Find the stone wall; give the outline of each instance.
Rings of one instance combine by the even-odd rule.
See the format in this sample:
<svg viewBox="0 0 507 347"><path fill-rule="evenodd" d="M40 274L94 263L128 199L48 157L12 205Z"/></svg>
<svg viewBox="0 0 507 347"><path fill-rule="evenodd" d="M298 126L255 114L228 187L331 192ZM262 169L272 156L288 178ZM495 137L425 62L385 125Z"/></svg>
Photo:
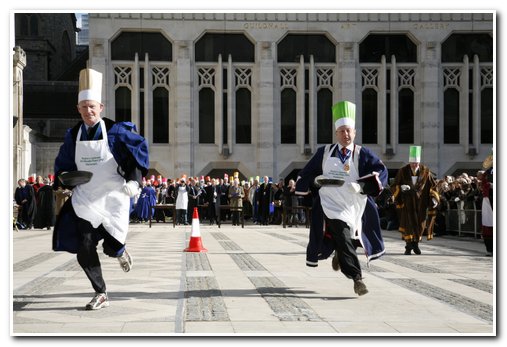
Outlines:
<svg viewBox="0 0 507 347"><path fill-rule="evenodd" d="M370 33L406 33L418 46L417 89L415 93L415 125L414 142L424 146L423 161L439 176L445 175L459 162L472 162L478 167L490 150L492 145L478 145L478 156L470 158L467 154L468 144L444 145L441 132L443 108L441 84L440 48L443 41L453 32L493 32L493 13L183 13L91 13L90 18L90 66L104 73L106 114L114 115L113 76L111 72L110 41L123 30L153 30L162 32L173 44L173 60L171 67L171 94L176 95L170 107L170 143L166 145L150 144L151 162L156 163L164 176L174 177L182 174L193 175L205 175L210 168L243 168L245 176L267 175L276 178L302 166L311 157L305 153L300 135L296 145L280 143L280 121L279 70L276 51L277 44L288 33L323 33L337 45L336 81L333 92L334 101L345 99L358 103L358 115L361 115L361 79L358 58L359 43ZM232 144L229 156L224 156L221 138L214 144L198 144L198 102L196 88L196 65L193 59L193 44L206 32L243 32L256 46L256 61L252 68L255 82L252 89L252 143L246 145ZM378 153L390 169L408 161L408 145L397 144L392 155L387 153L385 144L367 145ZM310 143L311 154L322 144ZM356 142L361 143L360 131ZM367 126L358 121L358 127ZM228 57L222 57L225 65Z"/></svg>

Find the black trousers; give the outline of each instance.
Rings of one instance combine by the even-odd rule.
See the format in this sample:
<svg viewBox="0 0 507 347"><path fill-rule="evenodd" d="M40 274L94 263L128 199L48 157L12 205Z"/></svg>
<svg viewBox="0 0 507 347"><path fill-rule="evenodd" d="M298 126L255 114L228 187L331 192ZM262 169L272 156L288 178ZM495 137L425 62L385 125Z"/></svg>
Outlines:
<svg viewBox="0 0 507 347"><path fill-rule="evenodd" d="M353 241L351 237L351 231L348 225L343 221L336 219L330 219L326 217L327 228L331 235L334 241L335 250L338 255L341 271L346 277L355 280L362 279L362 272Z"/></svg>
<svg viewBox="0 0 507 347"><path fill-rule="evenodd" d="M240 212L238 211L233 211L232 214L232 223L238 225L240 224Z"/></svg>
<svg viewBox="0 0 507 347"><path fill-rule="evenodd" d="M104 228L101 224L98 228L94 228L89 221L79 218L77 225L80 238L80 245L77 254L77 258L78 262L84 271L90 281L95 292L100 293L106 293L106 285L102 275L101 265L97 251L98 242L103 239L103 245L104 253L111 257L118 257L124 252L124 245L111 236Z"/></svg>

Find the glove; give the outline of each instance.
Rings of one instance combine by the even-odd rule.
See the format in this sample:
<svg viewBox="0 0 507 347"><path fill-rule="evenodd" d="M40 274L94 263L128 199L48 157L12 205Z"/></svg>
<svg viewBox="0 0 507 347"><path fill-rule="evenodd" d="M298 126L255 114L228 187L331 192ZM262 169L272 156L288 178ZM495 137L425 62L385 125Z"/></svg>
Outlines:
<svg viewBox="0 0 507 347"><path fill-rule="evenodd" d="M73 190L63 189L61 193L62 193L63 196L69 197L72 195L72 191Z"/></svg>
<svg viewBox="0 0 507 347"><path fill-rule="evenodd" d="M133 197L137 195L139 192L139 185L137 181L130 180L125 184L124 184L122 188L123 192L129 196L129 197Z"/></svg>
<svg viewBox="0 0 507 347"><path fill-rule="evenodd" d="M401 185L401 187L400 187L403 192L409 191L410 190L410 186L408 185Z"/></svg>
<svg viewBox="0 0 507 347"><path fill-rule="evenodd" d="M355 182L351 182L350 184L350 188L353 193L359 193L361 192L361 188L360 184L359 184Z"/></svg>

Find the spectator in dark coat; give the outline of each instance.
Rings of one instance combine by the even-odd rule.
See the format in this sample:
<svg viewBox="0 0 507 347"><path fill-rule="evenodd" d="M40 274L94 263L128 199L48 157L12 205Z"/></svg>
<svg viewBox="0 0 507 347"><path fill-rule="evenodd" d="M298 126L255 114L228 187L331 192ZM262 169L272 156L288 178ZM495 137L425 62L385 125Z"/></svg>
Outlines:
<svg viewBox="0 0 507 347"><path fill-rule="evenodd" d="M36 204L35 193L33 188L31 184L27 184L26 179L19 179L18 182L18 187L15 192L15 200L18 207L18 222L22 228L32 229L37 209Z"/></svg>
<svg viewBox="0 0 507 347"><path fill-rule="evenodd" d="M49 184L49 179L44 178L44 184L40 185L39 189L37 193L37 211L34 222L34 227L42 229L46 227L49 231L55 223L55 194L52 188Z"/></svg>

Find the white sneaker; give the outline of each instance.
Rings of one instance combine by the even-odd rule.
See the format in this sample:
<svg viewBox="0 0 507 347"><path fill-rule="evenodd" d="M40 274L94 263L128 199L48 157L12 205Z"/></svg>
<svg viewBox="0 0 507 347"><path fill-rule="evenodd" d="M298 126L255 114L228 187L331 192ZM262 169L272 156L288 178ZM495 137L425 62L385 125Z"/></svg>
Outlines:
<svg viewBox="0 0 507 347"><path fill-rule="evenodd" d="M125 272L129 272L131 269L133 265L133 261L131 256L129 254L126 249L125 250L122 255L117 258L123 271Z"/></svg>
<svg viewBox="0 0 507 347"><path fill-rule="evenodd" d="M108 307L109 303L108 298L106 293L96 293L96 294L92 299L85 307L86 310L98 310L104 307Z"/></svg>

